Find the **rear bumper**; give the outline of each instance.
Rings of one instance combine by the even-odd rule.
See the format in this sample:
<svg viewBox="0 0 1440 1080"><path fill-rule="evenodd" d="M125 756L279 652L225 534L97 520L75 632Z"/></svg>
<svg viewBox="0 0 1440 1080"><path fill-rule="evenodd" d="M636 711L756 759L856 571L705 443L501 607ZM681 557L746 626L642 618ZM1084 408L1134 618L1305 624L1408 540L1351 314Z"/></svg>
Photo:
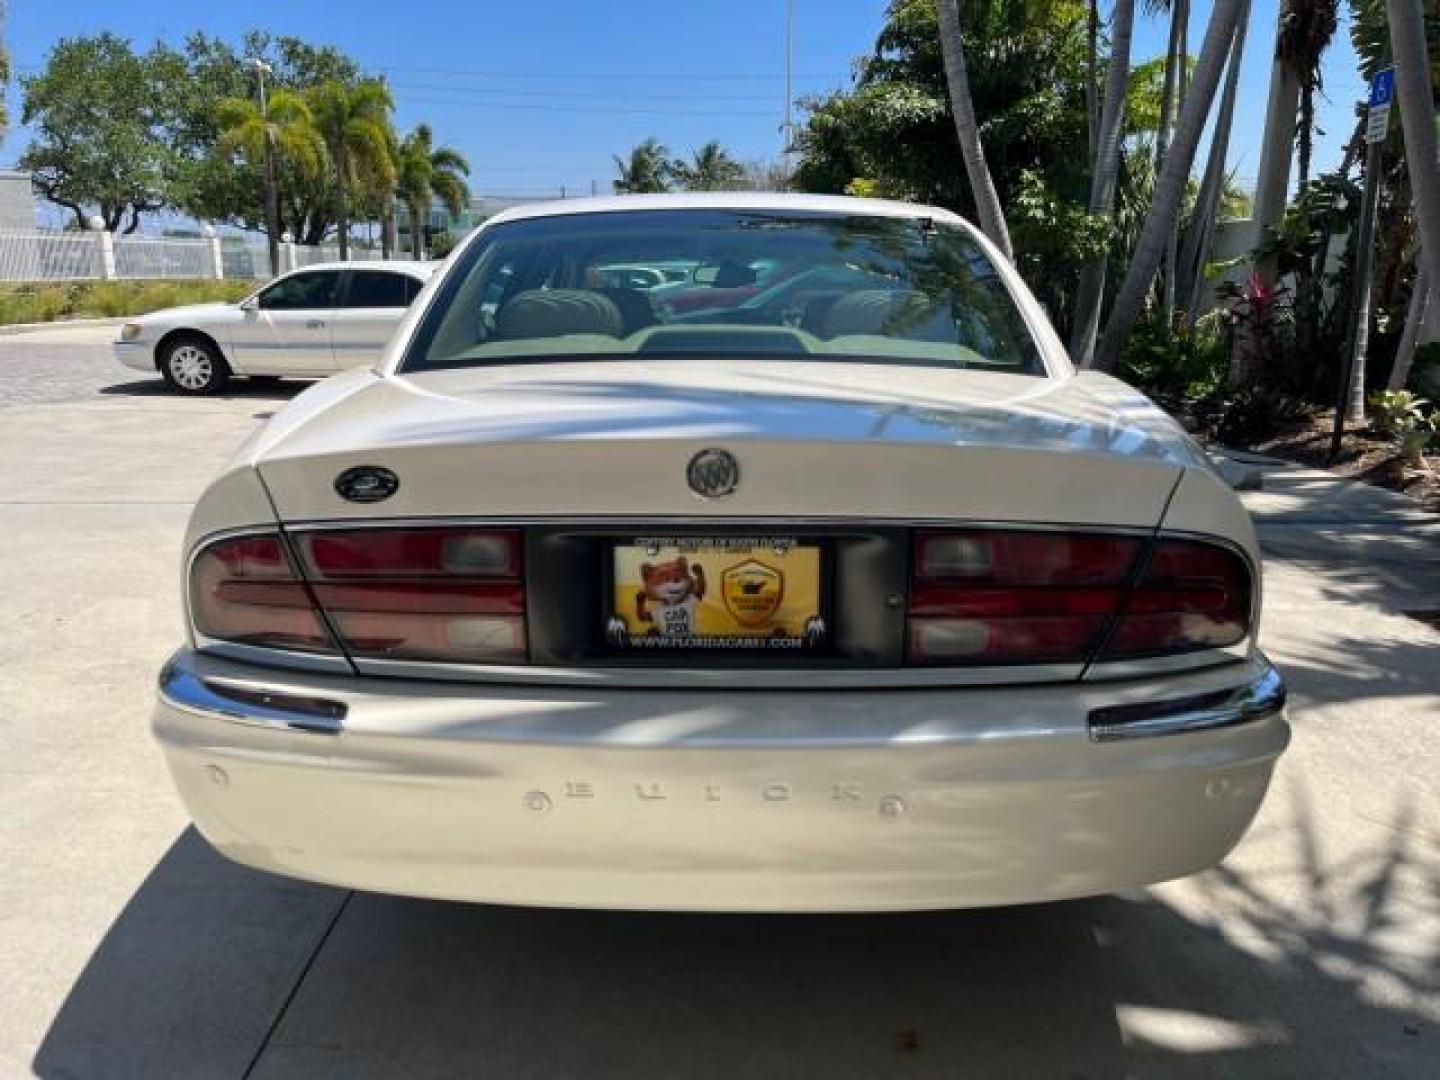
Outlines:
<svg viewBox="0 0 1440 1080"><path fill-rule="evenodd" d="M1144 681L1038 687L846 692L688 692L483 686L288 673L182 652L166 667L154 727L183 799L201 831L221 852L237 861L290 876L382 892L514 904L673 910L814 911L907 910L1018 903L1100 893L1189 874L1221 860L1253 820L1288 737L1281 682L1262 657L1220 669ZM1090 717L1136 723L1137 739L1090 732Z"/></svg>

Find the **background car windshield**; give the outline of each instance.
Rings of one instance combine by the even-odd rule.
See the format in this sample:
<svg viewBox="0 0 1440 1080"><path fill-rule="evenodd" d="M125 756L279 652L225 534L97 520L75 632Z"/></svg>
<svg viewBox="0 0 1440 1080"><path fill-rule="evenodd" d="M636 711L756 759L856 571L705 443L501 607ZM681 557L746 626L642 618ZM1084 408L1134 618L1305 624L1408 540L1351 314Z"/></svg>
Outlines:
<svg viewBox="0 0 1440 1080"><path fill-rule="evenodd" d="M1035 375L1046 374L1035 343L1008 289L979 245L960 227L919 219L719 210L668 210L569 215L516 221L495 226L464 252L422 324L401 368L406 371L546 360L708 357L842 361L980 369Z"/></svg>

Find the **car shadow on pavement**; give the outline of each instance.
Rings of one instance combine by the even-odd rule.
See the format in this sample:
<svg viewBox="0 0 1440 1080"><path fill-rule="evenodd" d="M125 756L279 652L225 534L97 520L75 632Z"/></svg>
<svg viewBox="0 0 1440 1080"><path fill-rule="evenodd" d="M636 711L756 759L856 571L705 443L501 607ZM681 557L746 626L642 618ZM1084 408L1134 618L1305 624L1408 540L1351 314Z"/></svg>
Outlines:
<svg viewBox="0 0 1440 1080"><path fill-rule="evenodd" d="M1440 945L1422 930L1440 915L1440 843L1416 830L1411 811L1401 804L1382 845L1351 860L1324 861L1302 793L1283 826L1293 858L1246 873L1224 865L1183 887L1030 907L913 915L827 916L716 916L532 910L393 898L299 884L234 866L213 853L192 829L182 834L121 913L74 985L33 1061L40 1077L585 1076L1268 1076L1428 1076L1440 1054Z"/></svg>
<svg viewBox="0 0 1440 1080"><path fill-rule="evenodd" d="M287 401L314 384L310 381L294 380L254 380L237 378L231 381L222 393L198 397L194 400L228 401L233 400ZM99 395L142 398L171 398L180 399L185 396L173 390L161 378L147 378L103 386L98 389Z"/></svg>

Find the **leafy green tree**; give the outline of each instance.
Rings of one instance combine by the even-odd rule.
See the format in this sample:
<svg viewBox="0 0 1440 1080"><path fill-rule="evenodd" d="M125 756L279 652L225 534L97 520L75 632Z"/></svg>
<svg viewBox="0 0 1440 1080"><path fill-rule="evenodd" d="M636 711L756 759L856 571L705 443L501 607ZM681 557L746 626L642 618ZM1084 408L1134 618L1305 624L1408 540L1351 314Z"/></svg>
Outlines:
<svg viewBox="0 0 1440 1080"><path fill-rule="evenodd" d="M352 201L360 191L394 183L395 169L389 144L390 116L394 103L389 89L381 81L368 79L351 86L334 79L322 83L308 94L315 125L327 147L337 203L337 228L340 257L348 260Z"/></svg>
<svg viewBox="0 0 1440 1080"><path fill-rule="evenodd" d="M633 148L627 158L613 156L618 175L613 183L614 191L620 194L662 193L670 190L673 177L673 165L667 147L654 138L649 138Z"/></svg>
<svg viewBox="0 0 1440 1080"><path fill-rule="evenodd" d="M181 113L173 144L180 160L174 199L178 208L202 220L221 221L256 231L266 231L265 191L263 161L240 158L220 148L219 104L223 99L252 98L258 101L255 74L245 66L246 57L263 58L272 68L266 80L268 90L304 93L331 79L350 84L361 80L360 67L349 57L332 47L318 47L297 38L250 32L236 45L198 32L187 37L180 57L187 73L175 96ZM318 244L336 227L338 202L326 175L314 176L282 159L278 168L280 230L307 244Z"/></svg>
<svg viewBox="0 0 1440 1080"><path fill-rule="evenodd" d="M398 157L397 188L409 211L412 253L417 259L422 257L425 229L433 199L438 198L453 217L460 217L468 201L469 191L465 179L470 173L469 163L458 151L446 146L434 147L433 133L427 124L419 124L400 144Z"/></svg>
<svg viewBox="0 0 1440 1080"><path fill-rule="evenodd" d="M42 73L21 80L23 95L22 122L33 127L34 136L17 164L31 173L37 193L70 211L83 229L89 209L96 208L108 231L134 232L141 213L162 208L169 202L175 170L169 135L174 122L173 95L183 71L166 49L139 55L127 40L109 32L94 36L63 39L53 48Z"/></svg>
<svg viewBox="0 0 1440 1080"><path fill-rule="evenodd" d="M1078 272L1096 253L1097 230L1088 226L1089 144L1086 98L1089 7L1074 0L962 0L960 15L967 80L991 176L1006 217L1017 264L1054 315L1063 320L1071 311ZM975 220L977 214L949 104L936 0L892 0L873 52L859 61L853 87L806 103L808 116L795 135L799 154L793 185L803 191L878 194L948 206ZM1068 232L1044 217L1053 210L1087 226Z"/></svg>
<svg viewBox="0 0 1440 1080"><path fill-rule="evenodd" d="M738 187L746 176L746 166L730 155L718 141L712 140L693 153L691 161L675 160L669 166L670 173L684 190L698 192L732 190Z"/></svg>

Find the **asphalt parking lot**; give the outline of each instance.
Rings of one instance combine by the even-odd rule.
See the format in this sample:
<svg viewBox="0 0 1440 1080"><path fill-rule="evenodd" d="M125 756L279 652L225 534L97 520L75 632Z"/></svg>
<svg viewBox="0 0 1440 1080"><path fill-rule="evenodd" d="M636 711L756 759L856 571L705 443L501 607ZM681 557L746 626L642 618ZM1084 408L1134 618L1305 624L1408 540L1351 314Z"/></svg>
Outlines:
<svg viewBox="0 0 1440 1080"><path fill-rule="evenodd" d="M1268 553L1265 646L1291 682L1295 739L1256 827L1224 866L1187 880L1113 897L1025 908L912 916L765 918L528 911L388 898L294 883L226 864L189 828L147 731L154 674L180 637L179 548L187 510L211 473L294 389L245 390L214 400L179 399L110 360L105 327L0 337L0 749L0 1075L58 1077L566 1076L1177 1076L1434 1077L1440 1060L1440 633L1404 612L1440 611L1440 523L1395 496L1295 469L1267 469L1267 490L1247 496Z"/></svg>

